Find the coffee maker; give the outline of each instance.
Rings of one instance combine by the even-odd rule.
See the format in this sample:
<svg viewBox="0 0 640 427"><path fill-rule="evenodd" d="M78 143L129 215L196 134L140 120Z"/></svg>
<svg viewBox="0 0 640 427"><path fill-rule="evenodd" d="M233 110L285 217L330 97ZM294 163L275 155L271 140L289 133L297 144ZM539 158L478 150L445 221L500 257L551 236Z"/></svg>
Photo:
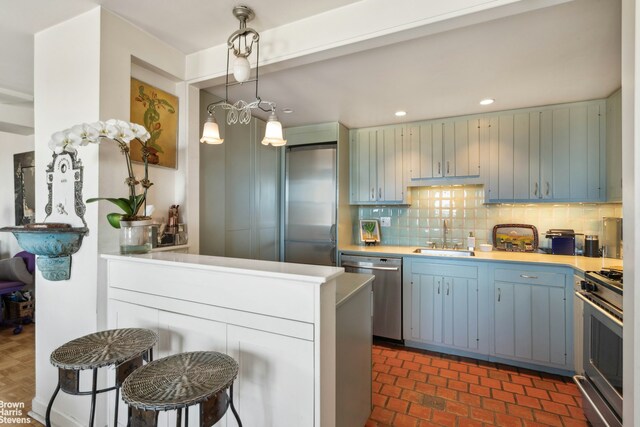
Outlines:
<svg viewBox="0 0 640 427"><path fill-rule="evenodd" d="M623 258L623 233L622 218L612 217L603 217L602 254L604 257L621 259Z"/></svg>

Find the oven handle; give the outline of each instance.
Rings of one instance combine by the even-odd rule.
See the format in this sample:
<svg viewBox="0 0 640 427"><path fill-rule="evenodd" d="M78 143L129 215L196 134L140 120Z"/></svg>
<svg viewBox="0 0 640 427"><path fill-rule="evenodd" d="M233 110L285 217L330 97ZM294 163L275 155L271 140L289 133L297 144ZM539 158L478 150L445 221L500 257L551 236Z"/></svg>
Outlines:
<svg viewBox="0 0 640 427"><path fill-rule="evenodd" d="M594 410L599 418L603 421L604 425L609 426L607 419L600 411L595 403L592 399L589 392L587 391L581 383L588 381L584 376L576 375L573 378L574 382L577 386L583 398L587 399L589 403L590 408Z"/></svg>
<svg viewBox="0 0 640 427"><path fill-rule="evenodd" d="M623 322L622 322L618 319L606 311L578 292L575 292L575 295L582 300L587 303L594 308L604 315L616 324L622 328L623 326Z"/></svg>

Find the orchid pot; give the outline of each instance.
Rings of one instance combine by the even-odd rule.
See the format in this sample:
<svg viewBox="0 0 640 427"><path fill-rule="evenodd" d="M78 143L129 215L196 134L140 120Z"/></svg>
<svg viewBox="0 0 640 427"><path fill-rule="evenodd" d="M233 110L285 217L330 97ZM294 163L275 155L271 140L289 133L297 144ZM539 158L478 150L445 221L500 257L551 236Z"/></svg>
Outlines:
<svg viewBox="0 0 640 427"><path fill-rule="evenodd" d="M151 233L152 220L148 219L144 220L134 220L132 221L120 220L120 254L141 254L149 252L152 248Z"/></svg>

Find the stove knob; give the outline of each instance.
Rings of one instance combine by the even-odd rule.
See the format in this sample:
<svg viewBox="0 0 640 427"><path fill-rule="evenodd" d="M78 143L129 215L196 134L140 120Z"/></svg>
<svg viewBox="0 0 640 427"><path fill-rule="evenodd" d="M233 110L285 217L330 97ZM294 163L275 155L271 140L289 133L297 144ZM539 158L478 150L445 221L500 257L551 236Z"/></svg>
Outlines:
<svg viewBox="0 0 640 427"><path fill-rule="evenodd" d="M580 283L580 288L583 290L587 290L587 282L585 280L581 280Z"/></svg>

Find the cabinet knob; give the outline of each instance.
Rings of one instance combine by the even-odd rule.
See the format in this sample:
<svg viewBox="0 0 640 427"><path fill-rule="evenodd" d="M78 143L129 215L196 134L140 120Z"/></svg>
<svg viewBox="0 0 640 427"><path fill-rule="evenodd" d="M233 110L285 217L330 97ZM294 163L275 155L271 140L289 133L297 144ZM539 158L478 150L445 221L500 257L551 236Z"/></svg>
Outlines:
<svg viewBox="0 0 640 427"><path fill-rule="evenodd" d="M382 190L380 186L378 193L378 197L379 195L378 199L381 200L382 200Z"/></svg>
<svg viewBox="0 0 640 427"><path fill-rule="evenodd" d="M538 194L538 182L535 182L534 187L534 196L537 196Z"/></svg>
<svg viewBox="0 0 640 427"><path fill-rule="evenodd" d="M441 175L441 162L438 162L438 175Z"/></svg>
<svg viewBox="0 0 640 427"><path fill-rule="evenodd" d="M447 161L447 169L446 171L447 175L450 174L450 163L451 162Z"/></svg>
<svg viewBox="0 0 640 427"><path fill-rule="evenodd" d="M372 187L371 190L371 200L374 201L375 199L375 188Z"/></svg>
<svg viewBox="0 0 640 427"><path fill-rule="evenodd" d="M550 191L550 185L548 181L546 183L546 194L544 195L548 196Z"/></svg>
<svg viewBox="0 0 640 427"><path fill-rule="evenodd" d="M501 288L498 288L498 296L497 301L500 302L501 300Z"/></svg>
<svg viewBox="0 0 640 427"><path fill-rule="evenodd" d="M531 275L521 274L520 277L527 279L538 279L538 276L535 276Z"/></svg>

